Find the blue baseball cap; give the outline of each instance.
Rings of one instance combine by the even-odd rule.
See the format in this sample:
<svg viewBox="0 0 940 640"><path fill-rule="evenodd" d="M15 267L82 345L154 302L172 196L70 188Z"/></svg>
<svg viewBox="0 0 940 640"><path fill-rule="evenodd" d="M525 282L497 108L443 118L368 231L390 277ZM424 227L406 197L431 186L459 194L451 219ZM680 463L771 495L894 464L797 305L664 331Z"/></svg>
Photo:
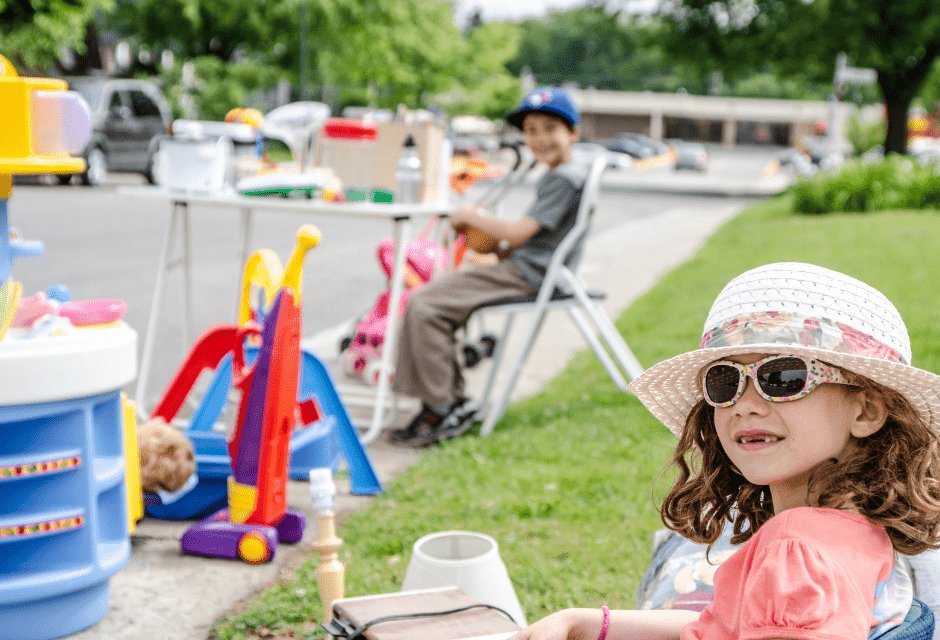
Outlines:
<svg viewBox="0 0 940 640"><path fill-rule="evenodd" d="M528 113L537 112L549 113L560 117L566 121L573 127L578 126L580 122L579 112L569 94L563 89L552 87L541 87L530 92L523 98L516 110L507 114L505 118L509 124L521 129L525 117Z"/></svg>

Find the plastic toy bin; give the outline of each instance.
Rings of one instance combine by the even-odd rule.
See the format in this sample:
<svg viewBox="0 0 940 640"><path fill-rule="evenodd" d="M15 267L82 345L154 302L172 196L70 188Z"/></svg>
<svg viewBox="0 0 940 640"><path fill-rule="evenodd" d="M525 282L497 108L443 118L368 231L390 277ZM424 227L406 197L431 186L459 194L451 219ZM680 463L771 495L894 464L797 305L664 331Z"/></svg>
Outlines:
<svg viewBox="0 0 940 640"><path fill-rule="evenodd" d="M46 640L69 635L94 624L108 611L109 578L127 563L130 553L125 476L123 409L120 387L133 379L136 368L136 332L124 326L83 331L77 336L2 341L0 349L0 446L0 640ZM74 397L55 397L63 388L79 394Z"/></svg>

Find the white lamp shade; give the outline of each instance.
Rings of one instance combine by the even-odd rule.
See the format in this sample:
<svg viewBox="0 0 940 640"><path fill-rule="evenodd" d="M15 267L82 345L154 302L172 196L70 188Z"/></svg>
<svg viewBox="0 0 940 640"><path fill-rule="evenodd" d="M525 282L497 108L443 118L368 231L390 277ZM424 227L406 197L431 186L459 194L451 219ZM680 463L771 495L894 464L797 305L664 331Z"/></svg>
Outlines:
<svg viewBox="0 0 940 640"><path fill-rule="evenodd" d="M444 531L423 536L415 542L412 555L402 585L402 591L454 586L479 602L499 607L511 616L522 628L528 626L506 568L499 554L497 541L485 534L462 531Z"/></svg>

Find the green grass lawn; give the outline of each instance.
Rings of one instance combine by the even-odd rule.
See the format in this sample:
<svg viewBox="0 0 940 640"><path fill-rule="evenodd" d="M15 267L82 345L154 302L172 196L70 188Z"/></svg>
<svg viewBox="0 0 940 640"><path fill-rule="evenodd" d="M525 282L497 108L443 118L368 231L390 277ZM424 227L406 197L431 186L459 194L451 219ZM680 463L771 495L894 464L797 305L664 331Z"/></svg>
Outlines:
<svg viewBox="0 0 940 640"><path fill-rule="evenodd" d="M511 406L493 434L485 439L472 434L429 450L411 470L394 481L370 505L343 522L337 533L345 540L339 554L346 565L346 594L357 595L399 591L414 541L428 533L451 529L478 531L495 537L523 608L530 622L558 609L571 606L633 608L637 585L649 561L653 532L661 526L653 499L664 494L672 475L665 470L675 439L633 396L617 391L590 350L581 353L538 395ZM617 319L617 325L644 366L697 347L705 317L717 293L731 278L754 266L779 261L811 262L853 275L882 291L899 308L912 337L915 365L940 373L940 305L938 299L940 217L934 212L886 212L816 216L792 215L792 196L785 195L751 208L722 227L694 257L665 276ZM290 576L253 600L244 610L216 625L213 638L224 639L268 637L310 638L323 636L315 624L323 614L314 575L318 560L315 553Z"/></svg>

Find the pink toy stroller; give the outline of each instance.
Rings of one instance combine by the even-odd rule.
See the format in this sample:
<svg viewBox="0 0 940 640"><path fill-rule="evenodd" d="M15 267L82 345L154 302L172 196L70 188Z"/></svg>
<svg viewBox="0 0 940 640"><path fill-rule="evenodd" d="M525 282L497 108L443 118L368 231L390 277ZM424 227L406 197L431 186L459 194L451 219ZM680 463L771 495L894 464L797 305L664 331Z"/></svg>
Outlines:
<svg viewBox="0 0 940 640"><path fill-rule="evenodd" d="M354 335L343 340L341 344L341 351L345 351L344 370L349 375L361 377L372 385L378 384L379 362L381 357L384 337L388 321L389 298L391 294L391 278L394 256L394 241L389 237L378 244L377 256L388 281L388 286L379 296L370 311L357 325ZM404 317L408 300L414 291L432 279L436 272L446 269L448 254L447 250L426 234L437 221L433 218L419 236L409 241L406 246L405 287L399 306L399 317Z"/></svg>

